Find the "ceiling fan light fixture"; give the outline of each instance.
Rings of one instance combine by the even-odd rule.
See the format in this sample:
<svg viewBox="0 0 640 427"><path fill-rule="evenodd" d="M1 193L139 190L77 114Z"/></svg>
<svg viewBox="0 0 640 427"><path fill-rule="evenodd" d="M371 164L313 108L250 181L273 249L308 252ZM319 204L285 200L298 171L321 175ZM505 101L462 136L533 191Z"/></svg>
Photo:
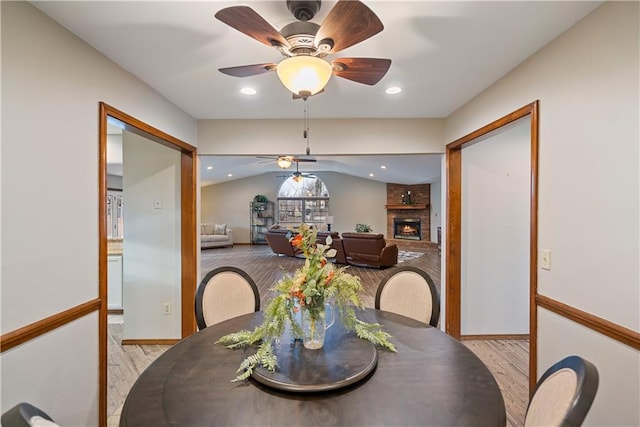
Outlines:
<svg viewBox="0 0 640 427"><path fill-rule="evenodd" d="M280 169L285 169L289 168L292 164L292 160L291 158L287 156L282 156L284 157L278 157L277 162L278 167L282 168Z"/></svg>
<svg viewBox="0 0 640 427"><path fill-rule="evenodd" d="M327 84L332 74L332 68L330 64L323 59L317 57L306 55L300 55L291 57L285 59L278 64L276 71L279 78L283 85L289 90L295 94L304 97L314 95L323 90Z"/></svg>

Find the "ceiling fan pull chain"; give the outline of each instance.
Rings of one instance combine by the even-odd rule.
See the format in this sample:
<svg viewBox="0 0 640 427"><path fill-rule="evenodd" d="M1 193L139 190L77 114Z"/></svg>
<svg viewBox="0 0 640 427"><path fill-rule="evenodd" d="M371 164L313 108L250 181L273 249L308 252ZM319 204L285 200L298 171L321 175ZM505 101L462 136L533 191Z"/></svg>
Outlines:
<svg viewBox="0 0 640 427"><path fill-rule="evenodd" d="M305 138L307 146L306 147L306 156L310 155L310 148L309 144L310 136L309 127L308 106L308 98L303 100L304 104L304 126L305 128L303 132L303 137Z"/></svg>

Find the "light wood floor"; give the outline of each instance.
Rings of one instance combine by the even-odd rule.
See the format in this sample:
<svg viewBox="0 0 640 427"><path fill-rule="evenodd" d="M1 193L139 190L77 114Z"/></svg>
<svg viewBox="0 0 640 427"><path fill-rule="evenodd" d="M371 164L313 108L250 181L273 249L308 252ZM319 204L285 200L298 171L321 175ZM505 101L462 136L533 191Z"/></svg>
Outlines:
<svg viewBox="0 0 640 427"><path fill-rule="evenodd" d="M507 426L522 426L528 400L528 340L470 340L462 342L469 348L488 366L496 379L503 394L507 411ZM122 316L110 316L109 323L108 370L108 426L117 426L122 405L130 388L142 371L170 346L129 345L122 347L120 343L123 329ZM283 271L292 272L303 263L302 259L274 255L267 246L236 245L232 248L216 248L202 251L202 275L219 266L230 265L244 269L254 280L259 290L263 307L272 296L271 286L282 277ZM360 277L365 289L362 299L367 307L373 307L378 282L393 269L383 270L350 266L349 272ZM433 245L424 250L425 255L399 264L416 266L428 272L440 289L440 258L437 252L437 248Z"/></svg>

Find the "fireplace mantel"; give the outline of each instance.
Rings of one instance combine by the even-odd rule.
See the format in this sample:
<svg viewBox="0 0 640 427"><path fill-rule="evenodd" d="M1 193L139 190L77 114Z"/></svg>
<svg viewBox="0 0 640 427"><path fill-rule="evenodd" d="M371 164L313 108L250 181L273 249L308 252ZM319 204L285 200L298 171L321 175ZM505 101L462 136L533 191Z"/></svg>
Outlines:
<svg viewBox="0 0 640 427"><path fill-rule="evenodd" d="M389 204L384 207L388 210L425 210L427 209L429 205L427 204Z"/></svg>

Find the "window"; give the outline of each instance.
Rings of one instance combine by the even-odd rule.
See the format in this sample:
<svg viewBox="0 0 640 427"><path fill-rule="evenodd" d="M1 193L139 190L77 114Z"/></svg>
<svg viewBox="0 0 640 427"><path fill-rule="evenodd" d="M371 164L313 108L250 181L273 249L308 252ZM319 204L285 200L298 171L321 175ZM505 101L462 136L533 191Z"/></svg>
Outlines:
<svg viewBox="0 0 640 427"><path fill-rule="evenodd" d="M326 224L326 218L329 214L329 194L325 185L318 177L312 176L293 176L284 181L280 188L278 195L278 223L284 226L296 226L301 223L318 224Z"/></svg>

